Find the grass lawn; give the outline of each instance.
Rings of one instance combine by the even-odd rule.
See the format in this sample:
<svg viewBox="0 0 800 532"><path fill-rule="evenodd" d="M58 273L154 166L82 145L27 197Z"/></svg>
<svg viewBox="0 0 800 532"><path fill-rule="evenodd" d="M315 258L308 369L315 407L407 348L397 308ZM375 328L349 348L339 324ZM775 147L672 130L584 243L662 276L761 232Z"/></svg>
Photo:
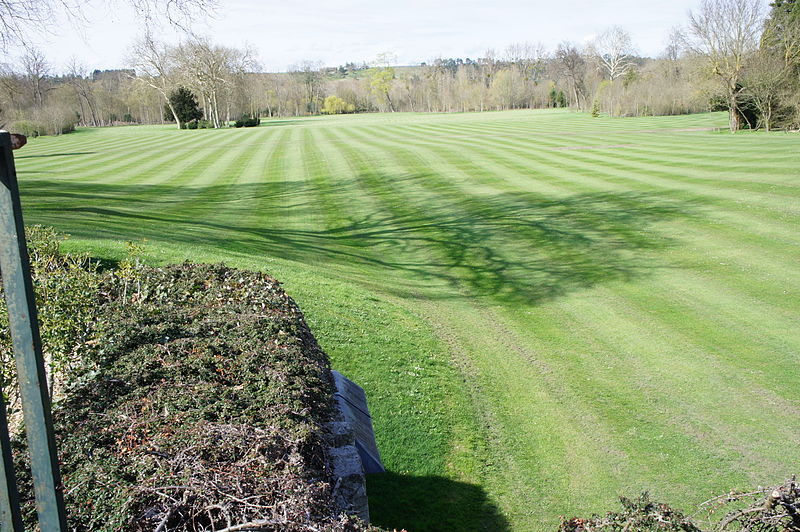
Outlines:
<svg viewBox="0 0 800 532"><path fill-rule="evenodd" d="M700 501L733 488L778 482L800 469L800 141L798 134L722 133L727 117L715 114L663 118L611 119L559 111L439 115L365 115L270 121L255 129L181 131L161 126L84 130L62 137L35 139L16 155L26 222L50 225L73 236L67 246L111 261L125 255L125 241L144 241L148 261L159 264L189 259L271 271L299 303L335 367L366 387L387 472L368 481L374 523L408 530L552 530L561 516L610 510L619 494L634 496L644 490L691 513Z"/></svg>

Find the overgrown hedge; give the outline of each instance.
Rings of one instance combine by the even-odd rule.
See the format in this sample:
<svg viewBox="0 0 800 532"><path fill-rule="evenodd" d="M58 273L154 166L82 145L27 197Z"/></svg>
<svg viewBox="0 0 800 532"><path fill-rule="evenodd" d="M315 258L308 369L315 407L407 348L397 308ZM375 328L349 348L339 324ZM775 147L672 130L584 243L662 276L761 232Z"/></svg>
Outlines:
<svg viewBox="0 0 800 532"><path fill-rule="evenodd" d="M77 337L83 345L80 358L62 366L63 388L53 410L71 530L181 531L222 530L246 523L265 531L364 530L364 526L340 513L333 502L324 441L324 424L331 415L332 384L328 359L311 334L298 307L271 276L219 266L184 264L160 268L143 267L129 260L121 268L101 273L91 266L83 270L96 278L91 320ZM16 441L27 521L32 524L34 509L21 438Z"/></svg>
<svg viewBox="0 0 800 532"><path fill-rule="evenodd" d="M76 122L60 122L56 119L48 123L40 121L30 120L19 120L12 123L9 129L13 132L24 135L31 138L48 135L57 135L70 133L75 130Z"/></svg>

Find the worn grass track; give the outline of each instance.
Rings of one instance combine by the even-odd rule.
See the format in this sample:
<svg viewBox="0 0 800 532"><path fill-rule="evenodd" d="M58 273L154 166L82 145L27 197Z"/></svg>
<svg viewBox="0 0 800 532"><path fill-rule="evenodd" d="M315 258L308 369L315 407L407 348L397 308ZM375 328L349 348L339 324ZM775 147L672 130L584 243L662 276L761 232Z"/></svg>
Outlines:
<svg viewBox="0 0 800 532"><path fill-rule="evenodd" d="M36 139L17 158L27 222L52 225L73 236L67 245L113 261L124 254L124 241L146 239L147 259L155 263L182 260L217 261L274 272L305 310L314 330L336 366L367 387L388 474L369 479L370 502L377 524L412 530L548 530L560 516L608 509L619 494L635 495L644 489L689 511L709 496L732 488L775 482L798 470L800 428L800 136L789 134L728 134L712 131L726 120L718 114L666 118L598 119L568 112L511 112L461 115L371 115L270 122L255 130L177 131L155 126L82 131L65 137Z"/></svg>

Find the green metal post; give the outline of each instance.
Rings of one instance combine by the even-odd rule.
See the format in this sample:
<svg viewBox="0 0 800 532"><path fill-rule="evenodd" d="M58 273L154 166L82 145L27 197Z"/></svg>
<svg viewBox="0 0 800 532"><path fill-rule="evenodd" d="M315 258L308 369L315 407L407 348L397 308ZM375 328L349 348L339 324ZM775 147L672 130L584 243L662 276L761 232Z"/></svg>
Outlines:
<svg viewBox="0 0 800 532"><path fill-rule="evenodd" d="M0 507L0 532L24 532L21 516L14 466L9 437L5 404L3 397L2 387L0 387L0 451L2 455L2 467L0 471Z"/></svg>
<svg viewBox="0 0 800 532"><path fill-rule="evenodd" d="M52 424L50 403L40 336L19 194L11 146L11 135L3 130L0 134L0 214L0 269L2 275L23 411L31 462L31 467L40 531L45 532L67 532L67 527L63 499L63 492Z"/></svg>

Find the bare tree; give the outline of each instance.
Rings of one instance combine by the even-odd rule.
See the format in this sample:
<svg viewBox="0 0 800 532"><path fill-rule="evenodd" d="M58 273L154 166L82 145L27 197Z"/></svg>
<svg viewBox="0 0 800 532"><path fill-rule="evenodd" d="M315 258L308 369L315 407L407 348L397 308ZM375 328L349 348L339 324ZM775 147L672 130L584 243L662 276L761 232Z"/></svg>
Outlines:
<svg viewBox="0 0 800 532"><path fill-rule="evenodd" d="M211 15L218 7L218 0L127 0L128 4L132 6L149 29L155 21L165 19L170 24L184 30L188 30L189 26L195 21Z"/></svg>
<svg viewBox="0 0 800 532"><path fill-rule="evenodd" d="M617 79L623 76L635 65L632 59L634 52L631 35L622 28L617 25L608 29L591 43L590 47L596 56L600 67L612 82Z"/></svg>
<svg viewBox="0 0 800 532"><path fill-rule="evenodd" d="M718 77L724 88L729 114L729 127L731 132L737 131L740 127L739 95L743 88L741 82L747 59L758 47L762 27L763 15L762 3L757 0L703 0L697 12L690 12L689 21L689 30L693 39L692 46L695 51L707 57L713 74Z"/></svg>
<svg viewBox="0 0 800 532"><path fill-rule="evenodd" d="M258 117L261 108L260 103L263 100L264 86L262 77L254 72L261 67L256 58L257 54L253 49L248 46L243 49L232 49L229 65L230 79L226 86L226 120L230 121L232 117L232 107L236 106L239 110L247 113L250 117Z"/></svg>
<svg viewBox="0 0 800 532"><path fill-rule="evenodd" d="M189 86L193 87L199 93L208 118L213 122L215 128L221 127L222 123L220 112L220 99L231 90L234 77L242 74L253 67L255 63L252 50L247 49L243 50L215 45L206 38L196 37L190 41L179 46L176 51L176 57L183 77Z"/></svg>
<svg viewBox="0 0 800 532"><path fill-rule="evenodd" d="M89 78L86 67L78 62L74 56L69 63L66 78L67 82L75 91L81 111L81 117L84 124L95 126L99 125L96 100L94 94L93 86Z"/></svg>
<svg viewBox="0 0 800 532"><path fill-rule="evenodd" d="M12 43L28 44L32 33L52 30L58 17L54 16L57 11L65 12L71 20L81 22L84 18L82 9L89 2L78 0L0 0L0 44L5 48ZM156 21L166 20L174 26L185 29L195 20L209 15L216 9L218 0L116 0L131 5L148 28Z"/></svg>
<svg viewBox="0 0 800 532"><path fill-rule="evenodd" d="M306 60L291 69L294 76L304 89L305 95L306 112L313 114L317 112L320 100L322 96L322 86L323 78L321 70L322 66L320 62Z"/></svg>
<svg viewBox="0 0 800 532"><path fill-rule="evenodd" d="M600 35L589 45L589 49L593 54L598 63L598 69L608 77L609 83L609 92L610 114L614 116L614 82L631 71L635 64L632 60L634 53L631 35L619 26L613 26Z"/></svg>
<svg viewBox="0 0 800 532"><path fill-rule="evenodd" d="M50 68L41 50L32 47L28 47L23 55L21 60L25 81L29 91L34 107L42 107L44 100L44 94L47 89L46 84Z"/></svg>
<svg viewBox="0 0 800 532"><path fill-rule="evenodd" d="M682 28L678 27L673 27L670 32L669 36L667 38L666 46L663 53L663 57L668 60L674 62L678 61L684 53L686 46L686 36Z"/></svg>
<svg viewBox="0 0 800 532"><path fill-rule="evenodd" d="M545 71L545 67L547 59L547 52L544 46L540 43L533 44L527 42L510 45L506 48L506 58L518 71L523 84L523 88L530 102L529 106L533 106L534 89L540 81Z"/></svg>
<svg viewBox="0 0 800 532"><path fill-rule="evenodd" d="M484 57L479 59L478 62L484 75L484 81L486 88L490 87L494 76L499 67L499 64L496 53L494 49L487 49L484 54Z"/></svg>
<svg viewBox="0 0 800 532"><path fill-rule="evenodd" d="M781 56L776 55L767 50L759 50L753 58L744 73L743 79L744 91L749 97L759 113L757 127L764 127L766 131L770 131L777 111L781 106L782 96L788 80L790 70Z"/></svg>
<svg viewBox="0 0 800 532"><path fill-rule="evenodd" d="M2 63L0 66L0 105L3 105L0 109L0 114L5 115L9 107L16 109L24 91L22 85L20 76L15 71L13 67L9 64Z"/></svg>
<svg viewBox="0 0 800 532"><path fill-rule="evenodd" d="M533 82L538 82L540 77L544 70L544 65L547 59L547 52L543 44L539 43L534 44L526 42L511 45L506 48L506 58L517 67L524 78Z"/></svg>
<svg viewBox="0 0 800 532"><path fill-rule="evenodd" d="M576 45L568 42L564 42L559 44L555 52L555 58L556 64L568 81L572 94L574 105L579 108L584 108L586 101L586 86L585 82L586 66L586 61L583 55Z"/></svg>
<svg viewBox="0 0 800 532"><path fill-rule="evenodd" d="M0 45L7 49L11 44L27 44L30 37L30 32L40 32L50 27L55 16L56 7L64 7L71 13L79 7L68 0L0 0Z"/></svg>
<svg viewBox="0 0 800 532"><path fill-rule="evenodd" d="M172 114L178 128L180 126L180 120L169 98L169 94L178 84L175 55L174 51L166 45L155 40L148 32L143 38L134 44L130 52L128 62L136 71L136 80L154 89L161 95Z"/></svg>

